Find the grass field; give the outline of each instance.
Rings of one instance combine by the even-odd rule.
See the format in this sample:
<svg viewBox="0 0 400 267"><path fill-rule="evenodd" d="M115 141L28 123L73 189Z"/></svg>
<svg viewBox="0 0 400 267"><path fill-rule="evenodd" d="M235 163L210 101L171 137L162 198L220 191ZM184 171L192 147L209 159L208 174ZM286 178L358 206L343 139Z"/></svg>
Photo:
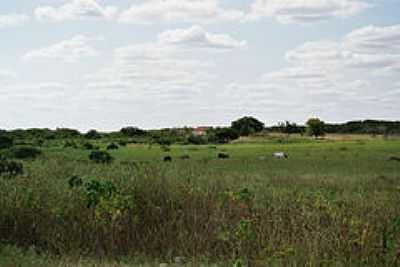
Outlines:
<svg viewBox="0 0 400 267"><path fill-rule="evenodd" d="M195 266L212 262L228 266L240 261L256 266L396 266L400 263L400 162L385 160L390 156L400 156L400 140L386 140L361 136L334 137L318 140L296 137L243 139L233 144L221 145L173 145L168 152L156 145L132 144L110 152L115 159L112 164L96 164L88 161L88 150L47 146L43 148L43 155L35 160L24 162L25 174L12 179L0 178L0 240L3 245L0 254L0 266L94 266L98 261L100 266L136 266L140 263L150 266L163 262L173 262L174 257L183 256ZM289 160L274 159L271 154L277 151L288 152ZM229 153L230 159L216 159L219 152ZM172 158L172 163L164 163L163 158L169 154ZM73 175L79 177L79 183L71 185ZM28 265L33 257L39 262L35 265ZM117 259L141 259L124 261L119 264ZM94 181L98 182L94 188L87 185ZM179 159L183 155L189 155L190 159ZM103 149L108 143L98 143Z"/></svg>

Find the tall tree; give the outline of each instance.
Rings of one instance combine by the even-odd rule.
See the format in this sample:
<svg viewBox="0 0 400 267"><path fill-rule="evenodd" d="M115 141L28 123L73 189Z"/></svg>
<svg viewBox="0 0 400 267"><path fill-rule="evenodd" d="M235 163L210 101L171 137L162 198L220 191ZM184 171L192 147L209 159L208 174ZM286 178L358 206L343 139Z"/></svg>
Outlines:
<svg viewBox="0 0 400 267"><path fill-rule="evenodd" d="M309 136L313 136L316 138L320 136L324 136L325 134L325 123L321 120L318 118L311 118L306 122L307 128L307 134L311 135Z"/></svg>
<svg viewBox="0 0 400 267"><path fill-rule="evenodd" d="M260 132L264 129L264 123L260 122L260 121L253 117L243 117L231 123L231 128L237 131L240 136L247 136L255 133Z"/></svg>

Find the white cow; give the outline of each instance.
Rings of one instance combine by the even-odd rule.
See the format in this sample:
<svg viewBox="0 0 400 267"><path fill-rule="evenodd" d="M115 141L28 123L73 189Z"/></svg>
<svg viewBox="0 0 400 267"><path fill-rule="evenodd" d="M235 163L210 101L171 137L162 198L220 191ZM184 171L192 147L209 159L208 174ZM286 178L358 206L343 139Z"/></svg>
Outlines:
<svg viewBox="0 0 400 267"><path fill-rule="evenodd" d="M280 159L286 159L288 158L288 154L287 154L284 152L275 152L274 154L273 152L273 157Z"/></svg>

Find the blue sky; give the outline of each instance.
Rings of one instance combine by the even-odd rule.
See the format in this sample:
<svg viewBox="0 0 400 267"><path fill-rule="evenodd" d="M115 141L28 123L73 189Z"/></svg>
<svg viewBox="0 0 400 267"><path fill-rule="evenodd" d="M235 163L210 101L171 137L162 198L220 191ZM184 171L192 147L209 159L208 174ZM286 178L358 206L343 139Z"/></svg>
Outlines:
<svg viewBox="0 0 400 267"><path fill-rule="evenodd" d="M395 0L166 0L14 0L0 4L0 128L65 127L87 129L115 130L128 125L150 128L207 125L225 125L235 118L245 115L255 116L269 124L285 120L301 123L310 117L317 116L329 122L338 122L356 119L400 119L400 79L400 2Z"/></svg>

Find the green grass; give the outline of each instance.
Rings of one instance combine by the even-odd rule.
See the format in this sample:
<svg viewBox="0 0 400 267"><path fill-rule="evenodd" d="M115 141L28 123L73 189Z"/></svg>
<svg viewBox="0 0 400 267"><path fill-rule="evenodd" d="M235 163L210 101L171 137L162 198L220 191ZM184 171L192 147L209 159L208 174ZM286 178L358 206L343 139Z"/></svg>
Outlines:
<svg viewBox="0 0 400 267"><path fill-rule="evenodd" d="M237 259L245 259L262 266L326 266L397 266L400 247L400 163L385 160L389 156L400 156L400 141L375 139L341 141L329 140L316 140L296 138L287 142L272 140L250 140L233 144L195 146L173 145L167 153L156 145L151 146L135 144L110 152L115 159L111 165L97 165L88 160L89 151L79 149L52 147L44 147L44 155L33 161L25 161L25 175L10 179L0 179L0 243L25 248L35 247L34 252L40 255L51 255L43 260L50 266L53 260L66 263L77 257L115 259L122 257L134 258L138 255L150 262L170 262L175 256L184 256L197 262L231 262ZM94 180L112 182L116 189L111 198L101 197L98 206L87 207L87 192L84 186L70 189L68 179L74 175L81 177L84 183ZM272 152L283 151L289 154L289 160L273 159ZM8 266L1 262L13 249L7 248L0 255L0 266ZM230 159L220 160L216 157L219 152L229 153ZM173 163L165 163L161 160L167 155L172 155ZM31 256L23 254L22 260L27 257L43 259L39 256ZM190 155L189 160L178 159L183 155ZM108 143L99 143L103 149Z"/></svg>

